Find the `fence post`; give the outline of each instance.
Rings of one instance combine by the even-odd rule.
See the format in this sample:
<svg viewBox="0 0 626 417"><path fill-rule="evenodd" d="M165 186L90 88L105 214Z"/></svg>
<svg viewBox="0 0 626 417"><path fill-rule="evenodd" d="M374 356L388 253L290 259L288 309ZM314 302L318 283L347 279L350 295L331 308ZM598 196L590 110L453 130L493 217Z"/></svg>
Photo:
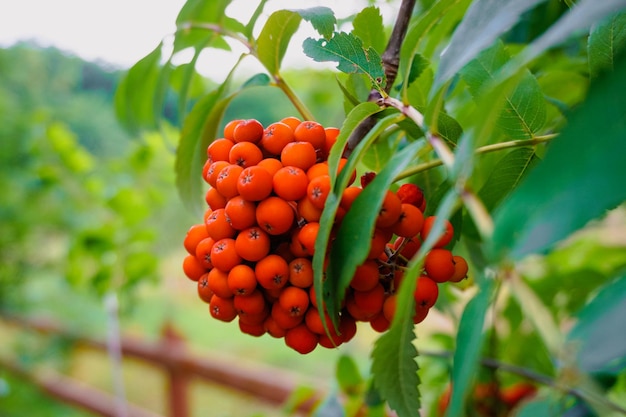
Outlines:
<svg viewBox="0 0 626 417"><path fill-rule="evenodd" d="M188 376L174 361L170 361L166 367L166 371L168 382L168 416L173 417L189 417ZM174 356L184 349L184 338L175 328L171 322L167 321L162 327L161 345L165 354Z"/></svg>

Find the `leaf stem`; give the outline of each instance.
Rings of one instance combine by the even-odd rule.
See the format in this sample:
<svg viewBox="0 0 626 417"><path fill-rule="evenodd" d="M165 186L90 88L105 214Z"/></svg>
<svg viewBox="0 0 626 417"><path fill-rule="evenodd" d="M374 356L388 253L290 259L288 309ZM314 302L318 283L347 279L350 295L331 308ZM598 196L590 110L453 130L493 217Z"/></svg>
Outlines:
<svg viewBox="0 0 626 417"><path fill-rule="evenodd" d="M315 120L313 115L303 102L299 98L291 88L279 74L274 74L273 76L276 86L281 89L297 110L303 118L305 120Z"/></svg>
<svg viewBox="0 0 626 417"><path fill-rule="evenodd" d="M556 134L548 134L550 135L538 136L530 139L520 140L516 140L487 145L480 147L475 150L475 154L478 155L502 150L520 147L533 146L542 143L548 142L556 137ZM422 163L414 166L404 171L398 175L394 181L398 181L424 171L443 165L443 161L440 159L434 159L434 160Z"/></svg>

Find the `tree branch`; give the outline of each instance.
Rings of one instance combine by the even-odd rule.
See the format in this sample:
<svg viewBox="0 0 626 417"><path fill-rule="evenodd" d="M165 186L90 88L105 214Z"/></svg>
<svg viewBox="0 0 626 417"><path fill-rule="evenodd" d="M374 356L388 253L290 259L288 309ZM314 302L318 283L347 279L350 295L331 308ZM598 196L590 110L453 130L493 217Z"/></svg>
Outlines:
<svg viewBox="0 0 626 417"><path fill-rule="evenodd" d="M398 73L400 51L416 1L414 0L403 0L400 7L391 35L385 50L382 56L382 60L385 71L386 81L384 92L389 93ZM355 128L347 142L347 146L344 152L344 156L348 157L358 144L373 127L376 122L375 117L370 116ZM377 101L382 98L380 94L376 89L372 89L368 97L368 101Z"/></svg>

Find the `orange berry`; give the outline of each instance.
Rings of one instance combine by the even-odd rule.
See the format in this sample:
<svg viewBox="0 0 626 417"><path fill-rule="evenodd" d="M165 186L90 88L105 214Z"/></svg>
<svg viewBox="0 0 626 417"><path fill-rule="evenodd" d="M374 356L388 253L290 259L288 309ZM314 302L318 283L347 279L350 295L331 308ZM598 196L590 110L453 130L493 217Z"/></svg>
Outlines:
<svg viewBox="0 0 626 417"><path fill-rule="evenodd" d="M234 304L236 311L240 314L253 315L262 313L266 307L266 302L262 292L259 290L255 289L246 295L234 294Z"/></svg>
<svg viewBox="0 0 626 417"><path fill-rule="evenodd" d="M387 191L383 200L379 213L377 217L376 222L377 227L385 228L394 225L399 219L402 212L402 204L400 200L394 192Z"/></svg>
<svg viewBox="0 0 626 417"><path fill-rule="evenodd" d="M196 248L199 242L208 237L209 237L208 233L204 224L196 224L191 226L188 230L183 242L184 247L190 255L194 255L196 251Z"/></svg>
<svg viewBox="0 0 626 417"><path fill-rule="evenodd" d="M200 261L193 255L189 254L184 257L183 262L183 271L188 278L194 281L198 281L201 276L206 273L206 269Z"/></svg>
<svg viewBox="0 0 626 417"><path fill-rule="evenodd" d="M259 337L265 334L265 328L263 322L257 323L249 323L244 320L241 315L238 324L239 328L242 333L245 334L256 337Z"/></svg>
<svg viewBox="0 0 626 417"><path fill-rule="evenodd" d="M259 203L257 207L256 214L257 224L270 235L279 235L287 232L292 226L295 218L294 209L289 203L279 197L271 196Z"/></svg>
<svg viewBox="0 0 626 417"><path fill-rule="evenodd" d="M436 242L434 246L436 248L442 248L449 244L452 240L454 234L454 230L452 224L446 219L444 222L444 229L443 233L440 237ZM436 216L430 216L425 218L421 232L422 241L425 241L428 237L433 226L436 220Z"/></svg>
<svg viewBox="0 0 626 417"><path fill-rule="evenodd" d="M204 273L198 281L197 292L200 299L205 302L209 303L211 298L214 294L210 288L208 282L208 273Z"/></svg>
<svg viewBox="0 0 626 417"><path fill-rule="evenodd" d="M307 326L313 332L320 335L325 333L323 320L319 311L317 308L309 308L306 313L305 318L305 322ZM324 314L324 320L329 331L333 331L333 324L331 318L326 311Z"/></svg>
<svg viewBox="0 0 626 417"><path fill-rule="evenodd" d="M209 237L207 237L198 243L196 250L195 256L205 269L209 270L213 267L210 256L212 247L215 242L215 240Z"/></svg>
<svg viewBox="0 0 626 417"><path fill-rule="evenodd" d="M350 209L354 201L362 191L362 187L353 186L349 186L344 189L340 202L340 206L346 211Z"/></svg>
<svg viewBox="0 0 626 417"><path fill-rule="evenodd" d="M284 328L280 327L272 315L271 314L264 320L264 326L267 333L271 336L275 338L283 338L286 332Z"/></svg>
<svg viewBox="0 0 626 417"><path fill-rule="evenodd" d="M311 143L315 149L324 149L326 140L326 133L324 127L320 123L313 121L303 121L294 129L293 133L296 141L300 141L307 142Z"/></svg>
<svg viewBox="0 0 626 417"><path fill-rule="evenodd" d="M292 142L286 145L281 152L280 158L283 165L286 166L294 166L306 171L317 162L317 155L315 149L311 143L299 141L297 142Z"/></svg>
<svg viewBox="0 0 626 417"><path fill-rule="evenodd" d="M209 236L216 241L224 238L231 237L235 236L236 232L232 226L230 220L225 211L225 209L218 209L211 212L208 216L205 221L205 226Z"/></svg>
<svg viewBox="0 0 626 417"><path fill-rule="evenodd" d="M238 315L234 307L234 303L232 298L226 299L220 297L214 294L210 301L209 306L209 310L212 317L225 322L229 322L233 320Z"/></svg>
<svg viewBox="0 0 626 417"><path fill-rule="evenodd" d="M438 283L449 281L453 276L455 272L455 265L452 254L449 250L438 248L434 248L426 256L424 260L424 269L429 277Z"/></svg>
<svg viewBox="0 0 626 417"><path fill-rule="evenodd" d="M285 330L293 328L297 326L303 322L304 317L303 315L297 316L293 316L283 309L281 308L280 303L276 302L272 304L271 312L271 316L278 326Z"/></svg>
<svg viewBox="0 0 626 417"><path fill-rule="evenodd" d="M308 288L313 285L314 275L311 260L307 258L302 257L293 259L289 263L289 283L295 287L304 288Z"/></svg>
<svg viewBox="0 0 626 417"><path fill-rule="evenodd" d="M226 124L223 131L224 135L224 138L234 141L234 130L242 121L243 123L243 119L236 119L231 121Z"/></svg>
<svg viewBox="0 0 626 417"><path fill-rule="evenodd" d="M221 194L228 199L238 195L237 185L238 181L240 175L243 170L243 167L233 164L229 164L220 170L215 181L215 186L220 193Z"/></svg>
<svg viewBox="0 0 626 417"><path fill-rule="evenodd" d="M233 294L243 296L248 295L254 291L257 285L256 276L252 267L244 264L239 264L232 268L228 273L227 282L229 288Z"/></svg>
<svg viewBox="0 0 626 417"><path fill-rule="evenodd" d="M302 219L307 222L317 222L320 220L323 210L316 207L313 204L306 196L298 201L297 205L297 209L298 221L301 221Z"/></svg>
<svg viewBox="0 0 626 417"><path fill-rule="evenodd" d="M285 259L275 254L270 254L257 262L255 266L255 274L260 285L264 288L271 289L284 287L287 283L289 279L289 266Z"/></svg>
<svg viewBox="0 0 626 417"><path fill-rule="evenodd" d="M205 174L205 179L212 187L216 187L216 182L219 174L222 169L231 164L227 160L225 161L216 161L211 163L208 168Z"/></svg>
<svg viewBox="0 0 626 417"><path fill-rule="evenodd" d="M304 315L309 305L309 298L308 291L298 287L292 286L286 286L280 294L278 301L282 309L283 309L293 316L299 316Z"/></svg>
<svg viewBox="0 0 626 417"><path fill-rule="evenodd" d="M424 218L422 213L419 208L411 204L403 203L401 206L401 213L399 219L393 226L393 231L396 235L408 238L411 238L419 234L423 226Z"/></svg>
<svg viewBox="0 0 626 417"><path fill-rule="evenodd" d="M256 165L264 168L273 176L279 169L283 167L282 163L278 159L272 158L265 158Z"/></svg>
<svg viewBox="0 0 626 417"><path fill-rule="evenodd" d="M259 201L264 199L270 195L272 191L272 176L265 168L258 166L249 166L242 171L237 182L237 189L239 194L245 199L251 201Z"/></svg>
<svg viewBox="0 0 626 417"><path fill-rule="evenodd" d="M375 260L367 260L362 264L356 267L355 273L349 285L354 289L360 291L368 291L374 288L379 282L380 276L378 266Z"/></svg>
<svg viewBox="0 0 626 417"><path fill-rule="evenodd" d="M212 162L219 161L229 161L229 153L234 144L234 141L224 138L220 138L214 140L207 148L207 152L208 160Z"/></svg>
<svg viewBox="0 0 626 417"><path fill-rule="evenodd" d="M218 296L225 299L233 297L233 293L230 289L228 285L228 273L227 273L216 268L213 268L207 275L208 286L211 291Z"/></svg>
<svg viewBox="0 0 626 417"><path fill-rule="evenodd" d="M334 127L329 127L325 128L325 138L324 151L327 156L330 152L334 144L335 144L340 131L338 128Z"/></svg>
<svg viewBox="0 0 626 417"><path fill-rule="evenodd" d="M319 209L323 209L325 205L328 196L331 191L331 183L329 175L321 175L312 179L309 183L307 187L307 198L312 202L315 207Z"/></svg>
<svg viewBox="0 0 626 417"><path fill-rule="evenodd" d="M396 251L400 250L400 254L407 259L413 258L414 256L421 247L421 243L417 237L409 238L399 237L394 241L393 250Z"/></svg>
<svg viewBox="0 0 626 417"><path fill-rule="evenodd" d="M225 207L228 200L224 196L219 193L216 188L210 187L207 191L205 195L205 200L208 206L213 210Z"/></svg>
<svg viewBox="0 0 626 417"><path fill-rule="evenodd" d="M272 179L273 191L281 198L288 201L295 201L300 199L306 195L308 183L309 183L308 178L304 170L294 166L284 166L275 173Z"/></svg>
<svg viewBox="0 0 626 417"><path fill-rule="evenodd" d="M254 226L247 229L245 229L239 232L235 240L235 247L238 254L244 259L248 261L255 262L263 258L269 253L271 244L269 236L264 230L257 226Z"/></svg>
<svg viewBox="0 0 626 417"><path fill-rule="evenodd" d="M232 147L229 153L229 162L232 164L238 165L245 168L256 165L263 159L263 155L261 149L255 144L251 142L239 142Z"/></svg>
<svg viewBox="0 0 626 417"><path fill-rule="evenodd" d="M448 280L451 282L459 282L467 277L468 270L469 268L467 262L463 257L459 256L453 256L453 260L455 268L453 276Z"/></svg>
<svg viewBox="0 0 626 417"><path fill-rule="evenodd" d="M329 172L327 160L326 161L320 162L316 163L308 169L306 173L309 180L310 181L314 178L318 176L325 175L329 175Z"/></svg>
<svg viewBox="0 0 626 417"><path fill-rule="evenodd" d="M380 333L384 332L389 329L390 325L390 322L385 316L382 312L380 312L369 321L371 326L373 330Z"/></svg>
<svg viewBox="0 0 626 417"><path fill-rule="evenodd" d="M388 232L384 231L380 229L375 229L372 237L370 249L367 259L375 259L382 255L386 247L387 242L389 241L389 237Z"/></svg>
<svg viewBox="0 0 626 417"><path fill-rule="evenodd" d="M242 262L242 258L237 252L235 246L235 240L231 238L225 238L216 241L212 248L211 255L211 261L214 267L219 269L225 272L229 272L234 267Z"/></svg>
<svg viewBox="0 0 626 417"><path fill-rule="evenodd" d="M300 324L295 327L288 330L285 335L285 341L286 345L295 350L301 354L306 354L312 352L317 347L318 341L318 335L310 331L305 324Z"/></svg>
<svg viewBox="0 0 626 417"><path fill-rule="evenodd" d="M234 197L227 202L224 209L224 212L227 217L232 228L236 230L242 230L254 226L256 223L256 205L255 203L244 198L244 197L240 195Z"/></svg>
<svg viewBox="0 0 626 417"><path fill-rule="evenodd" d="M260 145L265 151L272 155L279 155L285 146L295 140L294 138L293 129L287 124L280 122L272 123L264 130Z"/></svg>
<svg viewBox="0 0 626 417"><path fill-rule="evenodd" d="M353 295L355 304L366 314L372 317L382 311L382 309L385 297L385 290L381 283L377 283L372 290L364 291L354 291Z"/></svg>
<svg viewBox="0 0 626 417"><path fill-rule="evenodd" d="M439 292L437 283L429 277L425 276L420 276L417 280L416 288L414 291L414 298L417 306L428 309L434 306L438 297Z"/></svg>
<svg viewBox="0 0 626 417"><path fill-rule="evenodd" d="M321 225L317 222L306 223L298 232L297 235L297 239L302 246L311 257L315 252L315 246L316 240L320 226Z"/></svg>
<svg viewBox="0 0 626 417"><path fill-rule="evenodd" d="M388 322L392 322L395 315L396 310L397 306L397 294L392 294L387 296L383 304L382 312L384 316Z"/></svg>
<svg viewBox="0 0 626 417"><path fill-rule="evenodd" d="M280 120L280 122L285 124L289 126L292 130L295 130L302 121L297 117L293 116L289 116Z"/></svg>
<svg viewBox="0 0 626 417"><path fill-rule="evenodd" d="M233 131L233 139L235 143L246 142L256 143L260 141L263 134L264 129L262 125L258 120L252 119L247 119L238 123L235 127Z"/></svg>

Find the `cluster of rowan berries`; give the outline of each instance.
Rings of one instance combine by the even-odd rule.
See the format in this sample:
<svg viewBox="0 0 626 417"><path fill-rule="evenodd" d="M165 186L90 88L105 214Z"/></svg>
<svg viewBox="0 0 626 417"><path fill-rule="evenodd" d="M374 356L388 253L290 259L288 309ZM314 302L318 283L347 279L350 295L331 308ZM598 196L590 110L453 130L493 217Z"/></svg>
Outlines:
<svg viewBox="0 0 626 417"><path fill-rule="evenodd" d="M403 269L431 230L435 218L423 216L425 203L421 189L413 184L404 184L396 192L388 191L377 218L368 258L357 268L348 290L336 331L328 314L319 310L313 287L312 261L321 215L331 187L327 157L339 133L338 128L325 128L317 122L288 117L265 127L255 119L233 120L225 126L223 136L209 145L202 176L209 185L205 200L208 205L203 223L192 226L183 241L188 254L183 261L183 271L196 283L200 298L209 304L210 315L227 323L237 319L241 331L254 336L266 334L284 339L288 346L303 354L310 352L318 345L331 348L348 341L356 334L356 321L367 321L377 331L386 331L395 312L396 291L402 280ZM419 277L415 292L416 308L414 323L422 321L437 299L439 282L463 280L467 272L467 262L444 248L453 239L452 225L446 221L446 231L425 258L423 275ZM350 185L345 189L335 219L338 226L355 199L375 174L371 173L361 176L361 186L353 185L357 176L353 172ZM346 165L342 158L339 169Z"/></svg>

